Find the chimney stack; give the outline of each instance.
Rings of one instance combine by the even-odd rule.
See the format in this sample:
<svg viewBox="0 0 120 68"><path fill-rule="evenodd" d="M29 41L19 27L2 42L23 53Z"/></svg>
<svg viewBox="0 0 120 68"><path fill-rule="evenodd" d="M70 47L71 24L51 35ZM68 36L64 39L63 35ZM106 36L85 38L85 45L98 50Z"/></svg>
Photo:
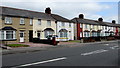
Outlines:
<svg viewBox="0 0 120 68"><path fill-rule="evenodd" d="M111 23L116 24L116 21L114 20L111 21L113 22Z"/></svg>
<svg viewBox="0 0 120 68"><path fill-rule="evenodd" d="M84 19L84 15L82 13L81 15L80 13L79 18Z"/></svg>
<svg viewBox="0 0 120 68"><path fill-rule="evenodd" d="M103 18L99 18L98 21L103 22Z"/></svg>
<svg viewBox="0 0 120 68"><path fill-rule="evenodd" d="M49 7L45 9L45 13L50 14L51 14L51 9Z"/></svg>

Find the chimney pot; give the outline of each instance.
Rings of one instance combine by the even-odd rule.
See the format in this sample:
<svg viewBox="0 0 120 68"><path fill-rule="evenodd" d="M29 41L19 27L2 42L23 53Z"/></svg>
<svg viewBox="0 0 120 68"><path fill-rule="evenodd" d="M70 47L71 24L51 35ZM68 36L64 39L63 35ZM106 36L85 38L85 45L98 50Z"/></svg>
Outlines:
<svg viewBox="0 0 120 68"><path fill-rule="evenodd" d="M82 13L81 15L80 13L79 18L84 19L84 15Z"/></svg>
<svg viewBox="0 0 120 68"><path fill-rule="evenodd" d="M99 18L98 21L103 22L103 18Z"/></svg>
<svg viewBox="0 0 120 68"><path fill-rule="evenodd" d="M117 22L114 20L112 20L112 23L115 24Z"/></svg>
<svg viewBox="0 0 120 68"><path fill-rule="evenodd" d="M50 14L51 14L51 9L49 7L45 9L45 13Z"/></svg>

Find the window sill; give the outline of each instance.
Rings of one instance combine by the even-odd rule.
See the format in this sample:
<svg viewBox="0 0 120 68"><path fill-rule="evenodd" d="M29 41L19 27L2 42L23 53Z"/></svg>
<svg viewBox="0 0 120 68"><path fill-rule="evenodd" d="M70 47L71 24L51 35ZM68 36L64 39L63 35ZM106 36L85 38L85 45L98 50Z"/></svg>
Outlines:
<svg viewBox="0 0 120 68"><path fill-rule="evenodd" d="M5 23L5 25L12 25L12 23Z"/></svg>
<svg viewBox="0 0 120 68"><path fill-rule="evenodd" d="M22 25L26 25L24 24L19 24Z"/></svg>
<svg viewBox="0 0 120 68"><path fill-rule="evenodd" d="M0 41L14 41L18 39L5 39L1 40L0 38Z"/></svg>

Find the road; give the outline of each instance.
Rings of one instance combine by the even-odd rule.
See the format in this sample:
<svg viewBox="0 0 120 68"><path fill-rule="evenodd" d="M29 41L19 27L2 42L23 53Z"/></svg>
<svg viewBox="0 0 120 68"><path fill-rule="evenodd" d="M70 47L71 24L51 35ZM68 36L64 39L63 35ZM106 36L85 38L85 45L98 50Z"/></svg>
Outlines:
<svg viewBox="0 0 120 68"><path fill-rule="evenodd" d="M3 55L2 57L3 63L3 67L5 66L18 67L23 67L40 66L117 66L119 65L118 62L119 53L118 55L119 46L118 48L119 42L120 41L109 41L111 42L95 43L84 44L84 46L79 46L79 43L78 46L67 48L68 47L62 48L60 48L44 51L33 52L27 53L11 54L7 55Z"/></svg>

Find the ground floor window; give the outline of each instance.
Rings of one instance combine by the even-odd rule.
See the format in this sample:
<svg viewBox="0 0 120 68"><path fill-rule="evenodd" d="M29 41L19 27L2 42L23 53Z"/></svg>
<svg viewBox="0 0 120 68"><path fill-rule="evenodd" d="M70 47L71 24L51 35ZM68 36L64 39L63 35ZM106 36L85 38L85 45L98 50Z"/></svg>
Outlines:
<svg viewBox="0 0 120 68"><path fill-rule="evenodd" d="M104 33L102 32L101 31L100 36L104 36Z"/></svg>
<svg viewBox="0 0 120 68"><path fill-rule="evenodd" d="M90 32L84 32L84 37L90 37Z"/></svg>
<svg viewBox="0 0 120 68"><path fill-rule="evenodd" d="M7 31L8 30L4 31L3 30L1 31L0 32L0 39L3 40L9 40L16 39L16 34L15 33L17 32L9 30Z"/></svg>
<svg viewBox="0 0 120 68"><path fill-rule="evenodd" d="M67 32L60 32L60 37L67 37Z"/></svg>
<svg viewBox="0 0 120 68"><path fill-rule="evenodd" d="M63 29L59 31L60 38L61 37L67 37L67 30Z"/></svg>
<svg viewBox="0 0 120 68"><path fill-rule="evenodd" d="M80 32L80 37L82 37L82 32Z"/></svg>
<svg viewBox="0 0 120 68"><path fill-rule="evenodd" d="M109 36L109 33L107 32L106 31L105 36Z"/></svg>
<svg viewBox="0 0 120 68"><path fill-rule="evenodd" d="M97 36L100 36L100 32L99 33L98 31Z"/></svg>
<svg viewBox="0 0 120 68"><path fill-rule="evenodd" d="M92 32L92 37L97 37L97 32Z"/></svg>
<svg viewBox="0 0 120 68"><path fill-rule="evenodd" d="M54 33L54 31L45 31L45 38L49 35L53 35Z"/></svg>

